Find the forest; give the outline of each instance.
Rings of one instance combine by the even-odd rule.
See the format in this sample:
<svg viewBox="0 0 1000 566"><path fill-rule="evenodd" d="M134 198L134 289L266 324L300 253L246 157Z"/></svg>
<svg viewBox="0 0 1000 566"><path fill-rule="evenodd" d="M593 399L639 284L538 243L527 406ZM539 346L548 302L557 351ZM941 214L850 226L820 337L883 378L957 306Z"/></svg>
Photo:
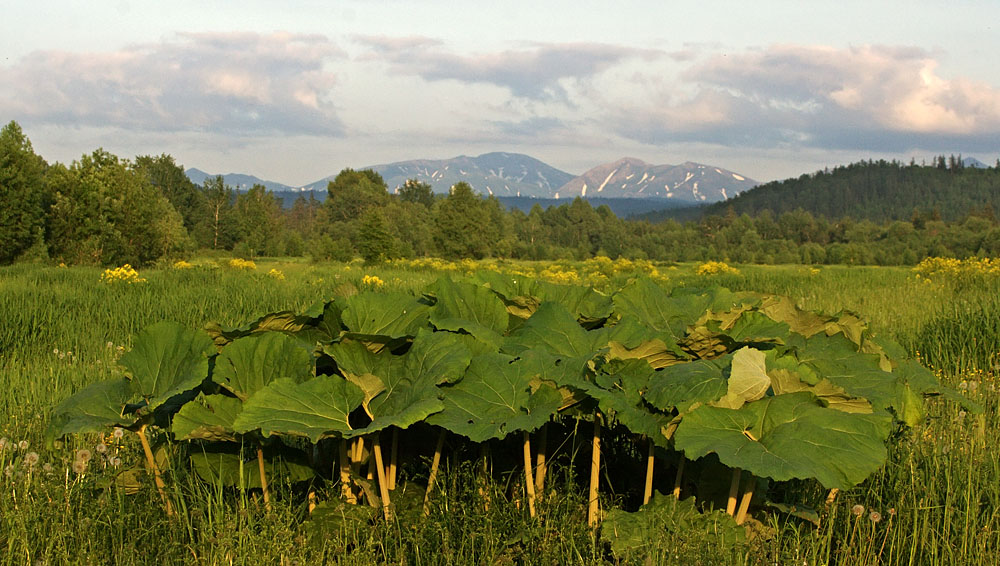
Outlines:
<svg viewBox="0 0 1000 566"><path fill-rule="evenodd" d="M469 184L457 183L447 195L434 194L430 186L413 179L393 191L375 171L344 169L329 183L327 199L301 196L289 207L262 185L239 193L219 176L195 186L171 155L142 155L129 160L98 149L69 164L45 162L16 122L0 130L0 264L27 261L88 265L147 265L184 258L200 250L225 250L240 258L287 256L346 261L356 257L372 262L402 258L433 257L451 258L584 259L600 256L665 261L725 261L766 264L910 265L928 257L1000 256L1000 231L992 204L1000 197L1000 168L973 169L961 166L961 159L939 157L930 166L871 160L765 185L707 209L697 220L622 219L604 205L595 207L582 198L557 206L533 206L528 213L506 207L495 198L479 196Z"/></svg>

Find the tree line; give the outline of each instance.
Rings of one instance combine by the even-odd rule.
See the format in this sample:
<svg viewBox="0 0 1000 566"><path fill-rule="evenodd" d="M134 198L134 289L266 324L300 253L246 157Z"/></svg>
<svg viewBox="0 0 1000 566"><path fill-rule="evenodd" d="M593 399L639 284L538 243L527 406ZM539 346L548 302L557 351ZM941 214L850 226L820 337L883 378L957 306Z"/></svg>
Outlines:
<svg viewBox="0 0 1000 566"><path fill-rule="evenodd" d="M909 219L878 222L841 217L835 220L800 208L774 213L765 208L752 216L733 205L689 222L619 219L605 204L596 208L582 198L563 205L508 211L497 198L478 196L466 182L455 184L447 195L434 194L430 185L413 179L391 192L377 171L344 169L328 184L326 200L303 194L286 209L275 194L259 184L241 193L216 176L196 186L169 154L123 159L99 148L68 165L50 164L36 154L17 122L10 122L0 133L0 265L20 261L51 261L72 264L140 266L187 256L201 249L226 250L240 257L275 256L307 256L317 260L349 260L358 256L368 261L431 256L448 258L583 259L599 255L669 261L719 260L748 263L912 264L927 256L1000 255L1000 228L989 206L971 207L962 218L944 219L938 212L917 210Z"/></svg>

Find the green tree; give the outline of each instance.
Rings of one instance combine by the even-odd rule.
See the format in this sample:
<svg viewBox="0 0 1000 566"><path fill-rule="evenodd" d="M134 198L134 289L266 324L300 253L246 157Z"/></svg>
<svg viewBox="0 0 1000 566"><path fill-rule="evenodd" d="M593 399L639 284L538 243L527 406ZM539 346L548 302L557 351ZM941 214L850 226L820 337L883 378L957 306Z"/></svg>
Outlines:
<svg viewBox="0 0 1000 566"><path fill-rule="evenodd" d="M358 171L348 168L341 171L334 180L328 183L328 196L325 204L331 221L336 222L356 220L369 208L385 206L389 201L387 186L381 175L370 169Z"/></svg>
<svg viewBox="0 0 1000 566"><path fill-rule="evenodd" d="M205 180L202 190L206 203L208 213L199 232L201 236L200 241L202 245L210 246L214 249L224 248L229 249L236 241L236 232L235 219L232 213L234 201L234 192L231 186L225 184L223 177L219 175Z"/></svg>
<svg viewBox="0 0 1000 566"><path fill-rule="evenodd" d="M193 231L197 223L203 221L208 213L207 204L204 193L189 179L183 168L177 164L172 156L165 154L157 156L144 155L136 157L133 167L147 178L153 187L157 189L171 204L183 218L184 225L189 231Z"/></svg>
<svg viewBox="0 0 1000 566"><path fill-rule="evenodd" d="M429 209L433 206L435 199L432 187L430 184L422 182L416 179L407 179L402 186L397 189L397 193L400 199L404 201L423 205Z"/></svg>
<svg viewBox="0 0 1000 566"><path fill-rule="evenodd" d="M44 173L47 165L42 158L34 153L31 143L16 122L10 121L0 132L0 204L0 264L11 262L38 241L43 234L45 197Z"/></svg>
<svg viewBox="0 0 1000 566"><path fill-rule="evenodd" d="M468 183L460 182L452 187L448 196L437 204L435 215L435 229L434 240L441 254L449 258L481 258L489 255L492 243L488 240L490 232L490 215L481 198L473 192L472 188Z"/></svg>
<svg viewBox="0 0 1000 566"><path fill-rule="evenodd" d="M180 215L167 200L152 186L147 178L132 167L131 163L103 150L99 149L69 166L56 165L50 169L49 182L54 194L49 220L50 246L53 255L69 263L116 265L123 264L144 265L173 252L190 249L191 244Z"/></svg>
<svg viewBox="0 0 1000 566"><path fill-rule="evenodd" d="M283 217L280 202L273 194L262 185L256 183L248 192L237 195L233 211L234 219L238 232L238 240L248 246L251 257L262 254L271 255L280 255L284 252L281 248L282 239Z"/></svg>
<svg viewBox="0 0 1000 566"><path fill-rule="evenodd" d="M370 263L381 262L398 257L398 245L390 230L388 221L383 211L377 207L364 212L360 220L357 248L364 260Z"/></svg>

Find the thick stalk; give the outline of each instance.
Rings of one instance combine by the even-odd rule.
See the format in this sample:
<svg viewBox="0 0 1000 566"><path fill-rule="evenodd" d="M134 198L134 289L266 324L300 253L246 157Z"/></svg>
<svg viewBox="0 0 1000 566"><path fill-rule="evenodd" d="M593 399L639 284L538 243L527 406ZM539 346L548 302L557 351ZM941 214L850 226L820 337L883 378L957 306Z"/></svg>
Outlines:
<svg viewBox="0 0 1000 566"><path fill-rule="evenodd" d="M530 517L535 517L535 489L534 480L532 476L532 463L530 447L530 436L528 431L523 431L523 449L525 472L526 490L528 499L529 511Z"/></svg>
<svg viewBox="0 0 1000 566"><path fill-rule="evenodd" d="M156 463L145 432L148 425L142 425L138 432L141 444L147 461L147 465L154 475L154 481L163 502L165 511L168 516L174 516L174 512L170 501L166 493L160 470Z"/></svg>
<svg viewBox="0 0 1000 566"><path fill-rule="evenodd" d="M393 426L392 433L392 439L390 457L390 462L387 476L388 490L394 490L396 486L397 464L398 443L399 437L399 429Z"/></svg>
<svg viewBox="0 0 1000 566"><path fill-rule="evenodd" d="M544 482L547 471L546 455L547 449L547 437L548 425L543 425L538 435L538 442L535 469L535 489L538 499L542 499L544 492Z"/></svg>
<svg viewBox="0 0 1000 566"><path fill-rule="evenodd" d="M683 473L685 465L686 459L682 452L679 462L675 478L673 493L675 499L680 499Z"/></svg>
<svg viewBox="0 0 1000 566"><path fill-rule="evenodd" d="M732 478L726 511L728 515L733 516L735 513L741 478L741 470L738 468L733 468Z"/></svg>
<svg viewBox="0 0 1000 566"><path fill-rule="evenodd" d="M382 502L384 516L387 521L391 518L390 503L390 498L384 464L382 454L380 440L380 433L376 432L374 437L373 448L376 471L380 490L380 495Z"/></svg>
<svg viewBox="0 0 1000 566"><path fill-rule="evenodd" d="M643 503L644 505L648 503L652 494L653 477L654 469L655 447L652 439L647 439L648 445L648 449L645 484L644 488Z"/></svg>
<svg viewBox="0 0 1000 566"><path fill-rule="evenodd" d="M490 483L492 476L490 465L490 456L491 452L490 445L488 441L480 444L480 451L481 473L479 480L480 484L478 488L478 492L483 501L485 511L489 511L491 506ZM519 499L516 505L520 508Z"/></svg>
<svg viewBox="0 0 1000 566"><path fill-rule="evenodd" d="M349 504L357 504L357 498L351 486L351 466L348 455L348 440L344 439L340 441L339 456L339 466L342 494Z"/></svg>
<svg viewBox="0 0 1000 566"><path fill-rule="evenodd" d="M263 495L263 500L265 505L265 509L270 513L272 509L271 506L267 479L266 476L265 466L262 446L258 441L257 451L258 469Z"/></svg>
<svg viewBox="0 0 1000 566"><path fill-rule="evenodd" d="M447 429L442 429L439 435L433 458L424 499L423 511L425 516L430 513L429 499L437 477L444 443L447 433Z"/></svg>
<svg viewBox="0 0 1000 566"><path fill-rule="evenodd" d="M592 445L592 458L589 490L588 525L592 527L596 527L598 522L599 506L598 495L600 464L600 454L601 416L599 412L595 412Z"/></svg>
<svg viewBox="0 0 1000 566"><path fill-rule="evenodd" d="M825 502L826 508L832 506L836 499L839 492L839 488L832 488L829 492L826 498Z"/></svg>
<svg viewBox="0 0 1000 566"><path fill-rule="evenodd" d="M736 524L741 525L745 522L753 494L756 482L756 480L752 474L748 474L748 476L744 490L736 516Z"/></svg>

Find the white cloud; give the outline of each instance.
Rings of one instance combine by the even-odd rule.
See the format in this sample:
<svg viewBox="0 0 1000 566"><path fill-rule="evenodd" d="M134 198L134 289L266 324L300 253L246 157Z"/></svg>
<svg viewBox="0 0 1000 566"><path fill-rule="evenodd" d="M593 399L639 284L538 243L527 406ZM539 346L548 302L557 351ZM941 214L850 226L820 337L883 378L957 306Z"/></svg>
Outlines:
<svg viewBox="0 0 1000 566"><path fill-rule="evenodd" d="M32 124L61 124L69 126L112 126L133 131L207 131L232 134L289 133L336 134L342 130L329 96L336 76L325 68L329 60L343 55L326 37L313 35L237 33L182 34L162 42L129 46L118 51L97 53L71 53L55 51L36 51L7 67L0 67L0 112Z"/></svg>

